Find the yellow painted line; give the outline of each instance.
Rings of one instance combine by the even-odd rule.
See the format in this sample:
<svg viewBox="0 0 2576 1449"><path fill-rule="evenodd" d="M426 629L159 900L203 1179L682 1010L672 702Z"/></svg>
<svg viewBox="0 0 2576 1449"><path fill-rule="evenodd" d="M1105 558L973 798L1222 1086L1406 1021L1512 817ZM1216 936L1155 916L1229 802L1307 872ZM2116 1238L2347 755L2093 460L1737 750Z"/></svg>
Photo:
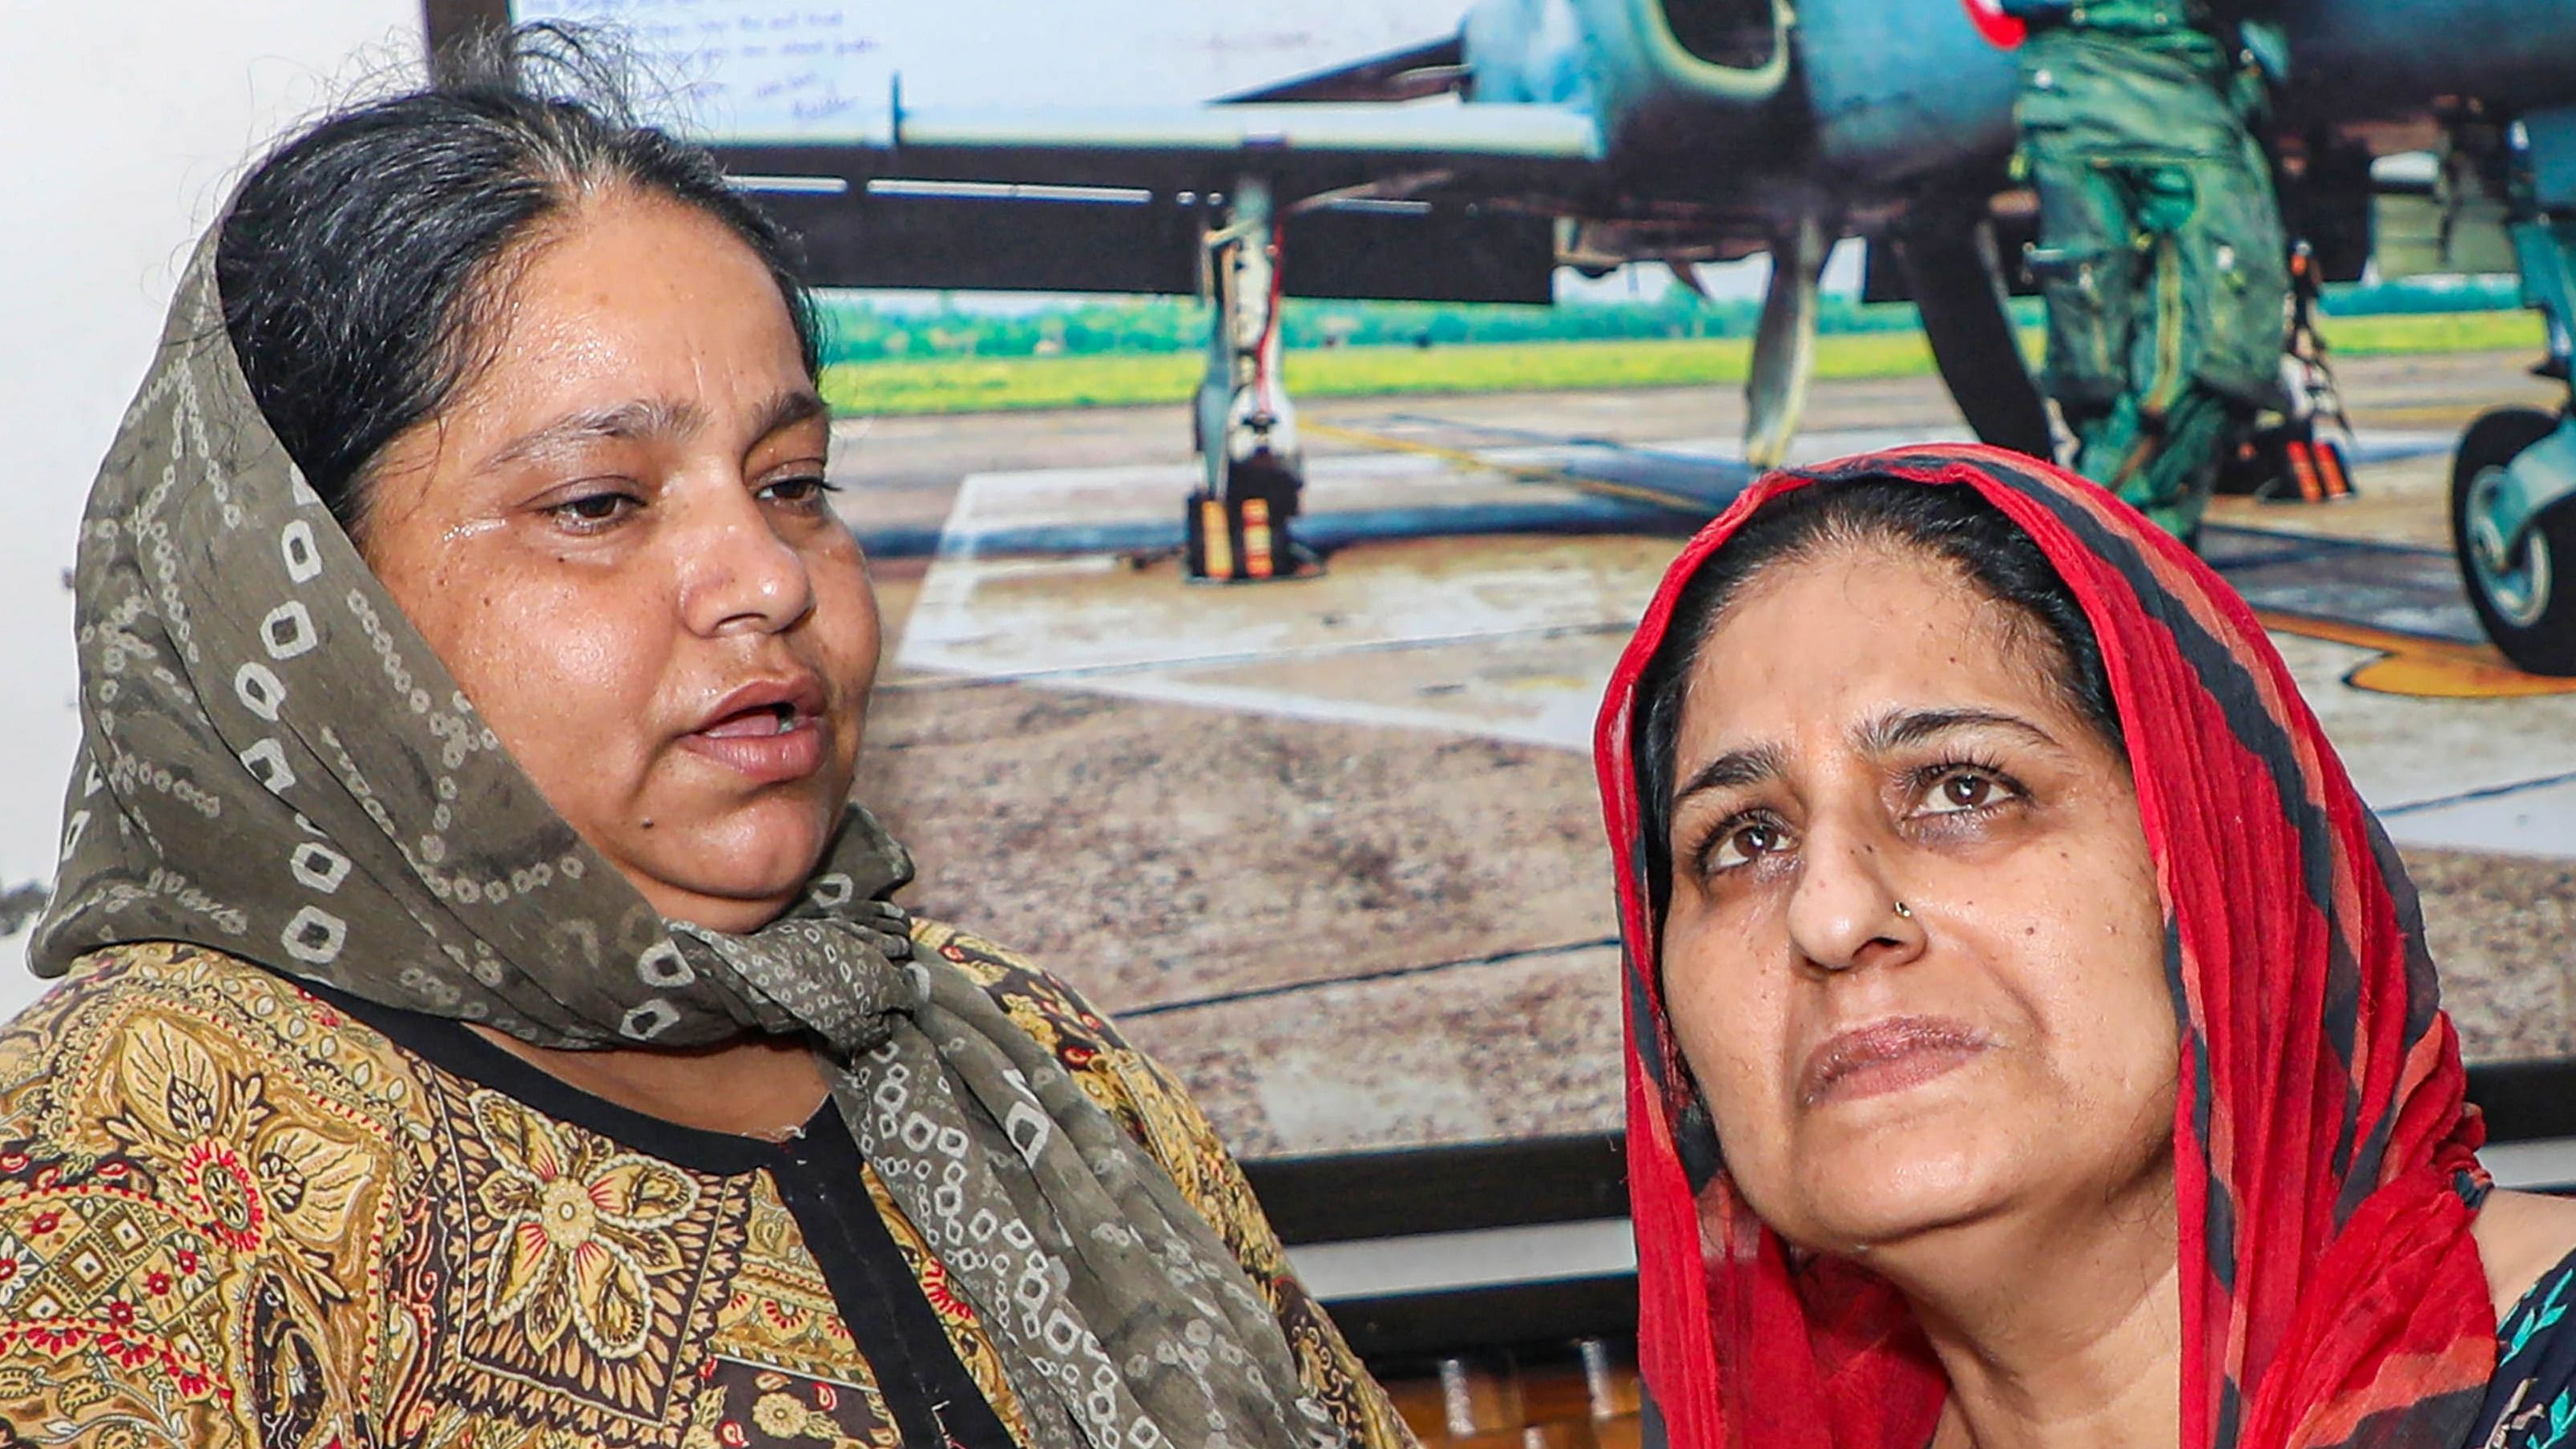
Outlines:
<svg viewBox="0 0 2576 1449"><path fill-rule="evenodd" d="M2279 633L2377 651L2378 655L2345 675L2346 684L2370 692L2416 698L2504 698L2576 694L2576 678L2531 675L2518 670L2490 645L2471 645L2328 618L2269 610L2256 610L2257 618L2266 628Z"/></svg>
<svg viewBox="0 0 2576 1449"><path fill-rule="evenodd" d="M1555 466L1502 463L1468 450L1319 423L1300 424L1305 432L1375 451L1405 453L1434 458L1461 469L1499 473L1520 482L1558 486L1585 493L1640 502L1710 516L1712 501L1691 495L1590 477Z"/></svg>
<svg viewBox="0 0 2576 1449"><path fill-rule="evenodd" d="M2356 429L2432 425L2451 430L2462 430L2479 415L2497 404L2492 400L2436 404L2425 404L2350 409Z"/></svg>
<svg viewBox="0 0 2576 1449"><path fill-rule="evenodd" d="M2445 403L2350 408L2356 428L2432 425L2462 431L2479 416L2501 406L2527 406L2547 411L2560 407L2566 398L2563 390L2540 391L2537 384L2529 393L2502 392L2482 398Z"/></svg>

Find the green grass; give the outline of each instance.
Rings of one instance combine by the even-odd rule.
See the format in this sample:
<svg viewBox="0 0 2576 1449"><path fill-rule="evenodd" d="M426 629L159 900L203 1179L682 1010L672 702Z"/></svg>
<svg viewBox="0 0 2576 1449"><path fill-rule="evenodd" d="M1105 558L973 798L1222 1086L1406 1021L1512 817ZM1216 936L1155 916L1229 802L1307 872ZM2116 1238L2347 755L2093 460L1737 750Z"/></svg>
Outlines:
<svg viewBox="0 0 2576 1449"><path fill-rule="evenodd" d="M1294 395L1310 397L1598 389L1742 384L1747 374L1751 344L1744 338L1325 349L1289 353L1286 379ZM846 415L929 414L1178 403L1192 395L1203 363L1198 354L1113 354L1088 356L934 359L832 364L824 369L823 392L836 411ZM2326 323L2326 337L2338 356L2537 349L2542 343L2539 318L2528 311L2335 317ZM1913 377L1931 372L1929 348L1919 332L1828 335L1818 341L1816 376L1824 380ZM2026 347L2036 353L2037 336L2025 334Z"/></svg>
<svg viewBox="0 0 2576 1449"><path fill-rule="evenodd" d="M2452 314L2392 314L2327 318L2321 328L2334 355L2346 356L2424 354L2502 350L2538 350L2545 344L2540 314L2529 311L2488 311Z"/></svg>

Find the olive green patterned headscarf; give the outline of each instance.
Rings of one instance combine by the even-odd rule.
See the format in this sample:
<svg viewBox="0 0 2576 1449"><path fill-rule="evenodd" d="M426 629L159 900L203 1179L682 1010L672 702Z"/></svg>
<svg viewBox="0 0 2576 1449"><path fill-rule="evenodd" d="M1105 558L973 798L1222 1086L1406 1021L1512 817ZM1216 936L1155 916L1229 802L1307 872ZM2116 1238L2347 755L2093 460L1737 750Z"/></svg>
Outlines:
<svg viewBox="0 0 2576 1449"><path fill-rule="evenodd" d="M905 916L885 896L911 876L908 856L855 806L796 905L756 933L729 935L663 919L544 802L300 476L252 402L223 325L210 233L182 280L158 354L96 483L83 523L75 582L84 741L67 799L61 874L30 954L40 975L62 975L79 954L123 941L176 940L205 946L387 1005L483 1023L540 1046L696 1045L749 1031L806 1034L820 1042L851 1132L979 1310L1045 1448L1339 1445L1334 1419L1301 1386L1292 1352L1261 1296L1169 1179L981 989L942 962L911 960Z"/></svg>

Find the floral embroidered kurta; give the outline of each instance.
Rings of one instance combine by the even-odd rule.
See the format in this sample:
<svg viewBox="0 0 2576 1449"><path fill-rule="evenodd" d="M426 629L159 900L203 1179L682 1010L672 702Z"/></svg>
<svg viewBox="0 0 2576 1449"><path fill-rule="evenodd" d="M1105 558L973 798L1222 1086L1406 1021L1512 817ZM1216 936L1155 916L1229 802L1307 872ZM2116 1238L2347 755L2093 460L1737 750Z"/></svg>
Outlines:
<svg viewBox="0 0 2576 1449"><path fill-rule="evenodd" d="M1024 1442L1018 1410L972 1307L948 1290L945 1269L875 1180L828 1103L800 1139L779 1145L663 1124L568 1088L453 1023L329 997L214 951L159 943L97 952L0 1037L0 1443L223 1446L891 1446L934 1435L970 1449ZM1233 1162L1185 1096L1064 987L998 948L933 923L915 925L916 950L978 980L1173 1176L1271 1300L1309 1383L1365 1449L1411 1442L1386 1400L1296 1281Z"/></svg>

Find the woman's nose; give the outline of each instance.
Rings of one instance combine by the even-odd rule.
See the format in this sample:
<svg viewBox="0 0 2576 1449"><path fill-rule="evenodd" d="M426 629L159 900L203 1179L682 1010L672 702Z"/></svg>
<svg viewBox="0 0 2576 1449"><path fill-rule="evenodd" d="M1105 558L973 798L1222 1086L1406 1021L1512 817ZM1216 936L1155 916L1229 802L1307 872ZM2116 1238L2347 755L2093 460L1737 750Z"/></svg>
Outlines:
<svg viewBox="0 0 2576 1449"><path fill-rule="evenodd" d="M1840 831L1809 839L1788 902L1787 922L1792 945L1806 961L1823 970L1836 972L1911 959L1923 946L1923 928L1895 889L1888 856L1877 841Z"/></svg>
<svg viewBox="0 0 2576 1449"><path fill-rule="evenodd" d="M802 619L814 606L811 578L803 554L775 529L756 498L738 485L692 509L676 540L683 619L692 632L707 636L741 632L778 633Z"/></svg>

